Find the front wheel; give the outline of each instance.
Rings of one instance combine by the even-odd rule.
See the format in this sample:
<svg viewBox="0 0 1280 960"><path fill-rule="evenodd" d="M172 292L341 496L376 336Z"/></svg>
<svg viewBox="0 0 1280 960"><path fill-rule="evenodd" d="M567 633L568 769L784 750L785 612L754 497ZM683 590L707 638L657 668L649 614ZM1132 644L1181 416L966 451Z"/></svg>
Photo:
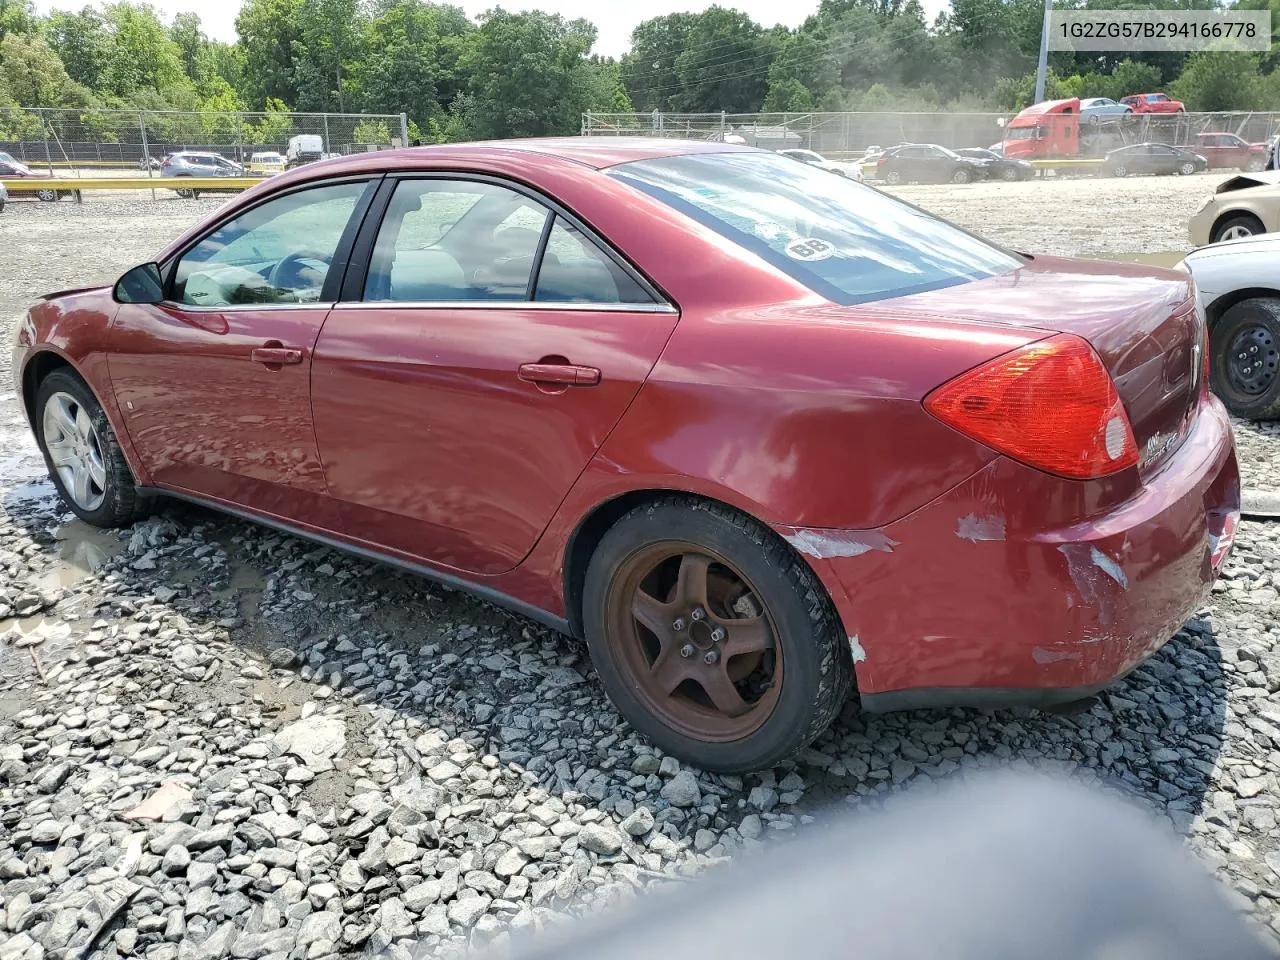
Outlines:
<svg viewBox="0 0 1280 960"><path fill-rule="evenodd" d="M1111 168L1111 176L1118 178L1123 178L1127 176L1128 172L1127 167L1123 164L1117 164Z"/></svg>
<svg viewBox="0 0 1280 960"><path fill-rule="evenodd" d="M59 198L59 192L53 189L41 189L36 192L37 198L43 202L56 202Z"/></svg>
<svg viewBox="0 0 1280 960"><path fill-rule="evenodd" d="M1262 222L1250 214L1242 213L1229 216L1215 224L1210 240L1211 243L1244 238L1261 234L1266 232Z"/></svg>
<svg viewBox="0 0 1280 960"><path fill-rule="evenodd" d="M1228 309L1213 327L1210 337L1211 387L1234 415L1251 420L1271 420L1280 417L1280 298L1253 298L1241 302Z"/></svg>
<svg viewBox="0 0 1280 960"><path fill-rule="evenodd" d="M36 406L39 443L59 496L78 517L95 527L126 527L140 516L140 500L133 477L106 415L91 391L78 376L67 370L56 370L42 381L37 392Z"/></svg>
<svg viewBox="0 0 1280 960"><path fill-rule="evenodd" d="M1184 176L1193 175L1196 171L1196 167L1194 163L1188 161L1181 164L1178 168L1178 173Z"/></svg>
<svg viewBox="0 0 1280 960"><path fill-rule="evenodd" d="M1019 170L1013 167L1008 167L1003 170L1001 174L1001 179L1008 182L1016 181L1019 177Z"/></svg>
<svg viewBox="0 0 1280 960"><path fill-rule="evenodd" d="M609 529L590 560L584 594L584 626L592 660L613 703L633 726L663 750L705 770L736 773L767 769L789 758L827 729L853 687L851 654L829 597L809 567L771 531L749 518L720 505L675 496L636 508Z"/></svg>

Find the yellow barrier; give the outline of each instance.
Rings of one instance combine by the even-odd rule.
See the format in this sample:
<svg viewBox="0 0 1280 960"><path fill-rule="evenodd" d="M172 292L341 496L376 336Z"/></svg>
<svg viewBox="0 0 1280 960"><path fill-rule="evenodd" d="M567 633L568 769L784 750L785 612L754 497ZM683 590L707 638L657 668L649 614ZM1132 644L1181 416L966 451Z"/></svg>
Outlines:
<svg viewBox="0 0 1280 960"><path fill-rule="evenodd" d="M92 178L0 179L10 193L24 193L50 189L68 192L73 191L128 190L151 189L182 190L243 190L262 182L264 177L233 177L211 178L185 177L132 177L128 178Z"/></svg>

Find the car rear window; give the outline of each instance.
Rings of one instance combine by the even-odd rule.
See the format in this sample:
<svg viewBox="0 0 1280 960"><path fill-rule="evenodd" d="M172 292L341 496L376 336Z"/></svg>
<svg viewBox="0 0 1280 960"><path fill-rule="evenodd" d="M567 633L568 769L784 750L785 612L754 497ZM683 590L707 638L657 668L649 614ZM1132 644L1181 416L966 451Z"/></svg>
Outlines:
<svg viewBox="0 0 1280 960"><path fill-rule="evenodd" d="M690 155L624 163L611 169L609 174L664 202L747 249L831 301L848 305L906 295L1008 273L1022 265L1022 259L927 213L868 186L768 153L745 152Z"/></svg>

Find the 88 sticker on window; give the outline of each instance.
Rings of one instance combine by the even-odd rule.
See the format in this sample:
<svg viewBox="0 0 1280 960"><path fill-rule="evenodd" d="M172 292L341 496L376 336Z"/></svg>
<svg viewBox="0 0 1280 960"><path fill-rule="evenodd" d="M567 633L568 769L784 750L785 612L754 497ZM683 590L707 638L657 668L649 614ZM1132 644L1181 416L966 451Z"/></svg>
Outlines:
<svg viewBox="0 0 1280 960"><path fill-rule="evenodd" d="M787 243L785 250L787 256L794 260L806 262L814 262L828 259L834 255L836 251L834 245L827 241L819 238L805 238L801 237L793 239Z"/></svg>

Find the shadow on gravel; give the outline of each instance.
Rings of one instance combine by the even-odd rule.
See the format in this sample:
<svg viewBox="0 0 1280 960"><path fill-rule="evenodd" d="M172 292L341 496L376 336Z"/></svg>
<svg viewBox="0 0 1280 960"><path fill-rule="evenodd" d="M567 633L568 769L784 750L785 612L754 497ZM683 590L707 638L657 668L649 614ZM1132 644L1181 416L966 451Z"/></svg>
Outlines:
<svg viewBox="0 0 1280 960"><path fill-rule="evenodd" d="M419 578L185 504L163 504L157 522L166 528L153 547L135 531L123 533L125 594L152 594L188 620L196 632L224 628L230 640L318 685L320 690L262 678L249 692L231 665L189 696L229 707L252 695L285 724L298 718L307 699L339 695L385 709L423 729L439 729L520 768L553 792L575 791L624 816L638 803L666 808L656 764L639 763L624 784L595 775L644 746L607 702L579 645L519 616ZM1183 831L1201 809L1225 732L1227 682L1216 637L1209 622L1193 618L1161 651L1082 715L1067 718L1030 711L936 711L864 716L851 701L833 727L794 766L744 778L701 776L722 797L717 827L754 813L815 812L834 803L856 803L907 783L943 778L976 766L1051 769L1114 785L1149 801ZM9 502L10 516L53 557L58 552L50 534L51 505ZM340 805L355 789L340 767L307 787L308 800ZM346 746L354 760L369 761L378 751L355 724Z"/></svg>

